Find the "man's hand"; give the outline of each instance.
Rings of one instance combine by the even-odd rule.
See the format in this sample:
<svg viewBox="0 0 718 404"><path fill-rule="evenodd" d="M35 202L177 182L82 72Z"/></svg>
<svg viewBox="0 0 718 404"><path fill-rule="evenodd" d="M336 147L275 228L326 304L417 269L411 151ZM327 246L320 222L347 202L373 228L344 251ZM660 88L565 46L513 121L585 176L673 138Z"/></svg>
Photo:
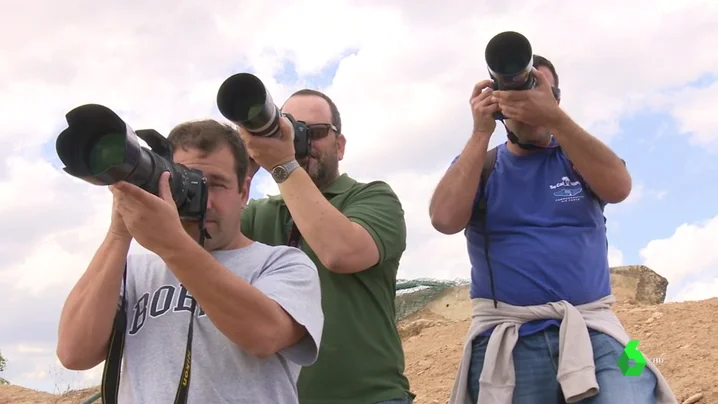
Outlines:
<svg viewBox="0 0 718 404"><path fill-rule="evenodd" d="M537 82L536 87L530 90L516 91L494 91L492 97L493 102L497 102L502 113L506 118L521 122L536 127L552 127L561 119L563 112L560 108L557 101L554 97L550 84L543 73L533 67L533 74Z"/></svg>
<svg viewBox="0 0 718 404"><path fill-rule="evenodd" d="M491 96L493 92L491 80L484 80L475 85L471 95L470 102L474 124L473 132L486 134L490 136L495 131L496 123L493 114L498 111L499 107L498 103L493 100Z"/></svg>
<svg viewBox="0 0 718 404"><path fill-rule="evenodd" d="M285 117L280 118L280 137L276 138L270 138L252 135L240 128L240 135L247 148L249 156L255 163L268 171L279 165L289 162L295 158L294 139L294 129L292 123ZM256 172L256 168L253 173L251 162L249 173L252 177Z"/></svg>
<svg viewBox="0 0 718 404"><path fill-rule="evenodd" d="M117 183L110 187L113 193L117 210L132 237L141 245L149 250L161 255L160 252L174 248L177 237L187 235L181 223L175 202L173 200L169 183L169 172L163 172L159 181L159 197L152 194L130 183L123 181Z"/></svg>
<svg viewBox="0 0 718 404"><path fill-rule="evenodd" d="M132 237L124 222L124 221L118 210L118 198L113 195L112 214L110 227L108 231L111 235L123 240L131 239ZM109 188L112 190L112 187Z"/></svg>

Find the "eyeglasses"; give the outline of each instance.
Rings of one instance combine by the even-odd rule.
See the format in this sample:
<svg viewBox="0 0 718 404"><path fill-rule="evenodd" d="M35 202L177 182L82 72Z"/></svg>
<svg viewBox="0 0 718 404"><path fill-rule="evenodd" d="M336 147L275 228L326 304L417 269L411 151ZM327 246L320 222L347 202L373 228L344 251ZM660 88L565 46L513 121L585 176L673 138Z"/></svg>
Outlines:
<svg viewBox="0 0 718 404"><path fill-rule="evenodd" d="M331 124L306 124L308 138L311 140L317 140L327 137L331 130L339 134L339 132L335 126Z"/></svg>

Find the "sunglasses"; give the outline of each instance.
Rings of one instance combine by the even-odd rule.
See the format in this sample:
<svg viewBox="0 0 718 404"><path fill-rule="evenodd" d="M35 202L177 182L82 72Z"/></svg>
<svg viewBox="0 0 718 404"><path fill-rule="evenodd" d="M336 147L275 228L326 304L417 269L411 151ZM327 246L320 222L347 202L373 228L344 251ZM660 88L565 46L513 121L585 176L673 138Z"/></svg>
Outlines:
<svg viewBox="0 0 718 404"><path fill-rule="evenodd" d="M338 134L339 132L335 126L331 124L305 124L307 128L307 135L310 140L317 140L327 137L331 130Z"/></svg>

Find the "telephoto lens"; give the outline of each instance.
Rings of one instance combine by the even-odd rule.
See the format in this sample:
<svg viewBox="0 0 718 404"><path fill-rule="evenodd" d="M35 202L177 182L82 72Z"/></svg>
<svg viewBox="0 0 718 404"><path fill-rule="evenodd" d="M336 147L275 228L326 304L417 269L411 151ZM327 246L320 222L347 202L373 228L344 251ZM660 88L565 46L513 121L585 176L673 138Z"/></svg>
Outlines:
<svg viewBox="0 0 718 404"><path fill-rule="evenodd" d="M531 45L527 38L518 32L508 31L497 34L488 43L485 50L485 58L490 76L495 82L494 89L499 90L527 90L535 87L536 83L532 73L533 63L533 54Z"/></svg>
<svg viewBox="0 0 718 404"><path fill-rule="evenodd" d="M65 115L69 126L59 134L56 141L56 151L59 158L65 166L64 171L73 176L95 185L109 185L122 181L131 183L155 195L159 195L159 178L164 171L170 172L170 186L173 198L182 218L197 219L204 217L208 195L206 180L201 171L187 168L183 165L174 163L172 148L168 140L156 131L151 129L134 131L115 113L107 107L96 104L87 104L75 108ZM138 139L142 139L151 149L141 147Z"/></svg>
<svg viewBox="0 0 718 404"><path fill-rule="evenodd" d="M227 78L220 87L217 94L217 106L222 115L254 136L275 137L280 136L279 125L281 114L279 109L274 103L271 96L260 79L249 73L238 73Z"/></svg>

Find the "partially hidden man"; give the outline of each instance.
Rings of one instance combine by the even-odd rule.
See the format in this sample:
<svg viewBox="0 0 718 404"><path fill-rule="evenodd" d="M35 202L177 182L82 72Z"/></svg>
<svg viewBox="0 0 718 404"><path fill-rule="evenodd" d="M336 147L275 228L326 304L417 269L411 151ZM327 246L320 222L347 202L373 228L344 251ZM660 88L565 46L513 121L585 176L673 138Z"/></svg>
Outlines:
<svg viewBox="0 0 718 404"><path fill-rule="evenodd" d="M316 361L323 327L319 278L314 264L302 251L284 246L271 246L251 240L240 232L240 217L249 194L248 155L238 133L230 126L208 120L179 124L167 138L174 147L174 162L202 171L208 181L207 232L210 237L201 247L197 223L181 221L168 184L169 172L161 176L158 197L126 181L112 185L113 208L110 228L86 270L65 302L60 320L57 354L64 367L75 370L89 369L104 361L119 300L127 303L127 323L118 402L122 404L168 404L178 402L224 404L298 404L296 383L301 367ZM183 371L190 319L193 318L190 381L184 400L175 401ZM132 238L153 254L128 255ZM127 261L126 285L123 289L123 271Z"/></svg>
<svg viewBox="0 0 718 404"><path fill-rule="evenodd" d="M311 148L309 157L296 161L292 126L286 118L281 119L281 138L268 138L256 136L240 131L253 160L272 174L281 194L263 199L250 201L242 216L242 232L252 239L271 245L289 244L292 239L316 264L320 275L325 323L319 357L316 363L302 369L298 384L300 404L410 404L414 398L404 373L404 354L395 323L395 289L399 261L405 249L406 229L403 210L399 200L388 184L380 181L360 183L345 174L339 175L338 163L344 156L346 139L342 132L339 111L330 98L321 92L307 89L293 94L281 109L308 125Z"/></svg>
<svg viewBox="0 0 718 404"><path fill-rule="evenodd" d="M640 376L624 376L617 363L630 338L611 308L615 299L611 293L604 208L608 203L620 203L630 194L631 179L624 162L607 146L581 128L560 107L559 78L553 63L535 54L533 72L538 84L533 89L521 91L493 91L491 79L475 84L470 100L474 123L473 131L464 148L447 171L435 190L430 206L431 222L440 233L452 234L464 230L471 266L472 321L450 404L525 404L532 403L632 404L675 403L675 398L658 370L651 362ZM487 151L489 140L497 125L494 115L497 111L504 115L509 141Z"/></svg>

